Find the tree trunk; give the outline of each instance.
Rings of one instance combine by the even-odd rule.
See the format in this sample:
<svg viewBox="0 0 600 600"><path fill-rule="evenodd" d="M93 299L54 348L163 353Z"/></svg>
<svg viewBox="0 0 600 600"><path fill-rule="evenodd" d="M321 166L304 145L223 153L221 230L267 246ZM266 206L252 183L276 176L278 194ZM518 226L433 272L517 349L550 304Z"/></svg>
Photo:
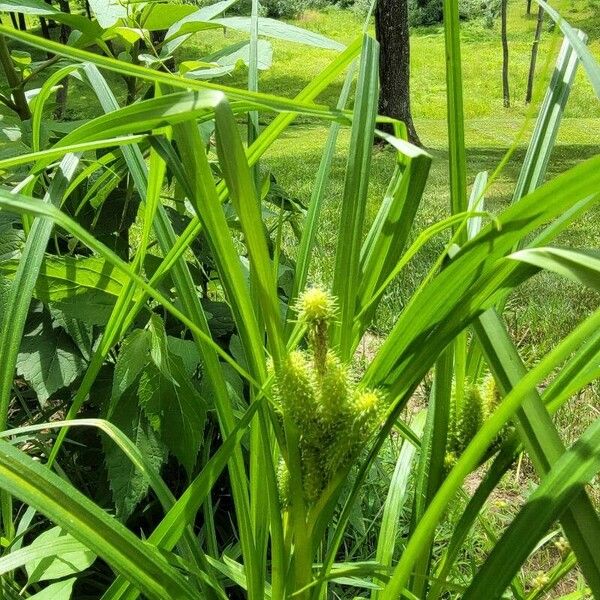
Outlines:
<svg viewBox="0 0 600 600"><path fill-rule="evenodd" d="M409 139L413 144L421 145L412 118L410 103L410 56L409 39L408 0L378 0L375 14L376 36L380 44L380 56L379 67L380 83L379 114L402 120L406 125Z"/></svg>
<svg viewBox="0 0 600 600"><path fill-rule="evenodd" d="M531 10L532 0L527 0L527 5L526 14L529 15L531 14Z"/></svg>
<svg viewBox="0 0 600 600"><path fill-rule="evenodd" d="M533 86L538 49L543 25L544 10L540 5L538 12L538 16L534 40L532 45L531 58L528 78L525 102L530 103L532 98Z"/></svg>
<svg viewBox="0 0 600 600"><path fill-rule="evenodd" d="M506 108L510 107L510 101L509 78L508 74L509 52L507 37L507 6L508 0L502 0L501 13L501 33L503 54L502 71L503 93L503 103Z"/></svg>

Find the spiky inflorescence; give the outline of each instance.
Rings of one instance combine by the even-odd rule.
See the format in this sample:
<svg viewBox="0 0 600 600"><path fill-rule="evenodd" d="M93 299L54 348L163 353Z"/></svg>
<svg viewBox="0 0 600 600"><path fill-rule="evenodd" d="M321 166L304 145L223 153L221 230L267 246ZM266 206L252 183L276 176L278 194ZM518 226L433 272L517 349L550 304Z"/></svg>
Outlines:
<svg viewBox="0 0 600 600"><path fill-rule="evenodd" d="M545 587L550 581L549 576L545 572L540 570L532 580L531 584L533 589L541 589Z"/></svg>
<svg viewBox="0 0 600 600"><path fill-rule="evenodd" d="M483 401L477 385L468 385L464 391L463 402L460 412L457 419L456 436L461 452L465 449L480 428L483 423L485 418Z"/></svg>
<svg viewBox="0 0 600 600"><path fill-rule="evenodd" d="M383 412L383 397L380 392L368 389L354 391L349 402L346 417L343 421L335 440L335 444L332 445L327 457L327 469L332 475L340 469L347 467L354 461L362 449L379 426Z"/></svg>
<svg viewBox="0 0 600 600"><path fill-rule="evenodd" d="M486 418L491 415L502 401L502 396L492 375L488 374L482 383L481 388L481 393L485 409ZM512 425L508 422L500 431L490 446L490 451L494 452L499 449L502 444L508 437L512 430Z"/></svg>
<svg viewBox="0 0 600 600"><path fill-rule="evenodd" d="M450 403L448 441L448 449L445 461L445 467L447 471L454 465L485 421L494 411L502 399L500 392L497 387L493 376L488 375L479 386L471 383L465 386L462 406L457 409L455 392ZM511 425L507 423L489 447L486 458L498 450L502 443L506 440L512 429Z"/></svg>
<svg viewBox="0 0 600 600"><path fill-rule="evenodd" d="M310 503L316 502L331 479L342 469L351 464L380 423L384 398L380 392L371 390L357 390L347 365L343 364L333 350L329 350L328 327L335 314L335 302L329 293L320 288L311 288L301 295L296 308L300 319L306 324L308 332L309 351L294 351L282 362L275 379L274 396L277 406L285 418L289 418L298 429L302 482L305 499ZM284 478L282 474L278 476L283 506L287 506L281 484Z"/></svg>
<svg viewBox="0 0 600 600"><path fill-rule="evenodd" d="M328 480L327 474L324 469L323 448L314 446L307 443L301 443L301 460L303 484L304 494L307 501L313 503L317 501L321 494Z"/></svg>
<svg viewBox="0 0 600 600"><path fill-rule="evenodd" d="M284 460L280 459L277 470L277 482L279 495L281 506L284 510L290 506L291 493L290 490L290 476L288 468Z"/></svg>
<svg viewBox="0 0 600 600"><path fill-rule="evenodd" d="M349 374L348 369L338 358L332 351L328 351L325 363L325 368L319 376L318 386L318 416L323 428L323 433L327 434L340 420L344 420L344 413L347 412L352 383Z"/></svg>
<svg viewBox="0 0 600 600"><path fill-rule="evenodd" d="M317 408L317 401L315 391L315 380L313 371L305 353L298 351L292 351L282 363L276 381L275 396L283 412L291 417L296 426L307 431L314 430Z"/></svg>
<svg viewBox="0 0 600 600"><path fill-rule="evenodd" d="M323 375L325 371L328 351L328 333L329 323L335 318L336 310L336 304L332 295L326 290L320 287L310 287L300 295L296 305L299 321L306 324L308 332L308 341L313 354L315 370L318 374Z"/></svg>
<svg viewBox="0 0 600 600"><path fill-rule="evenodd" d="M336 311L336 304L332 295L326 290L318 286L307 288L299 297L296 306L299 320L308 323L315 323L323 321L330 321L335 317Z"/></svg>

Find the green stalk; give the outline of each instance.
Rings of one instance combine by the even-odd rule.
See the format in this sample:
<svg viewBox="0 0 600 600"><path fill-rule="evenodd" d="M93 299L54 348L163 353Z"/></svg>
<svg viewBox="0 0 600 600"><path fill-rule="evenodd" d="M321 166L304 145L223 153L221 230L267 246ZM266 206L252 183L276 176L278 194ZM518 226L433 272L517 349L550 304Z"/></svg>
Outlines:
<svg viewBox="0 0 600 600"><path fill-rule="evenodd" d="M469 473L475 468L488 447L507 421L513 416L526 396L535 386L593 334L600 328L600 310L596 312L582 323L557 346L511 390L494 413L482 426L441 486L407 545L382 596L383 600L396 600L401 594L410 576L417 561L429 544L436 528L445 511Z"/></svg>

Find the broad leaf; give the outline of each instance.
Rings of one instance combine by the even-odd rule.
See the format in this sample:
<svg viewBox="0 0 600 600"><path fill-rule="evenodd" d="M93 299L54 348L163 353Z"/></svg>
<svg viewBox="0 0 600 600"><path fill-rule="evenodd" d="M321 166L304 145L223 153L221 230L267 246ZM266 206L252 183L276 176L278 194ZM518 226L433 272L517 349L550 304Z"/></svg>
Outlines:
<svg viewBox="0 0 600 600"><path fill-rule="evenodd" d="M330 50L335 50L339 51L345 49L344 45L325 36L284 22L269 18L263 17L258 17L258 34L265 36L283 40L287 42L294 42ZM251 32L251 17L236 16L214 19L210 22L229 28L238 30L247 33Z"/></svg>
<svg viewBox="0 0 600 600"><path fill-rule="evenodd" d="M115 0L89 0L89 5L91 10L102 28L107 29L112 26L118 21L127 17L127 7Z"/></svg>
<svg viewBox="0 0 600 600"><path fill-rule="evenodd" d="M126 279L103 259L94 257L87 258L66 256L45 256L34 290L34 296L47 304L52 304L66 314L90 324L105 324ZM18 261L8 261L0 264L0 274L12 277L18 268Z"/></svg>
<svg viewBox="0 0 600 600"><path fill-rule="evenodd" d="M205 421L205 408L204 403L196 389L190 384L181 360L171 355L169 362L175 381L170 380L158 367L152 364L146 367L141 375L138 390L139 400L152 426L159 434L162 441L191 475L201 444Z"/></svg>
<svg viewBox="0 0 600 600"><path fill-rule="evenodd" d="M96 555L83 544L75 540L70 534L66 533L59 527L55 527L41 534L30 544L30 549L60 540L67 539L77 544L77 549L63 552L58 555L31 561L26 565L26 569L30 584L40 581L57 579L80 572L88 568L96 560Z"/></svg>
<svg viewBox="0 0 600 600"><path fill-rule="evenodd" d="M49 585L41 591L29 597L29 600L70 600L73 586L76 581L76 578L71 578Z"/></svg>
<svg viewBox="0 0 600 600"><path fill-rule="evenodd" d="M71 384L83 370L85 366L85 361L67 334L59 329L54 329L47 313L38 311L30 319L30 329L26 332L22 339L16 365L17 373L23 377L29 383L36 393L39 401L43 405L53 393Z"/></svg>
<svg viewBox="0 0 600 600"><path fill-rule="evenodd" d="M139 502L147 493L149 486L149 481L146 475L136 467L120 448L108 439L104 444L106 463L117 516L124 521L129 517ZM160 469L166 457L165 449L144 413L139 406L136 387L127 390L122 396L111 416L111 422L121 430L135 445L143 455L150 466L156 471Z"/></svg>
<svg viewBox="0 0 600 600"><path fill-rule="evenodd" d="M52 7L52 5L47 3L43 0L3 0L0 3L0 12L17 12L34 15L51 15L59 11Z"/></svg>
<svg viewBox="0 0 600 600"><path fill-rule="evenodd" d="M121 396L134 384L138 377L149 362L150 358L150 334L147 330L136 329L129 334L122 342L116 363L111 398L111 406L109 415L115 407Z"/></svg>
<svg viewBox="0 0 600 600"><path fill-rule="evenodd" d="M18 228L20 221L16 216L5 213L0 213L0 262L16 258L20 253L24 244L25 239L22 229Z"/></svg>

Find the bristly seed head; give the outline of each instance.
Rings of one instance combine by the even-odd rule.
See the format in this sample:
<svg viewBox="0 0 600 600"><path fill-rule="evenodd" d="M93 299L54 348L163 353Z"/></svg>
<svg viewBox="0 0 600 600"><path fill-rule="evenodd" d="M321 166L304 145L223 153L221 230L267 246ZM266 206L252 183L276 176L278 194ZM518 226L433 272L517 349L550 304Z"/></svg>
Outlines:
<svg viewBox="0 0 600 600"><path fill-rule="evenodd" d="M274 402L283 419L294 425L299 435L300 465L304 500L315 504L337 473L351 465L381 424L385 395L379 390L357 389L357 383L353 380L349 366L343 363L329 344L328 329L331 321L335 316L335 302L329 291L313 286L300 295L296 308L300 321L306 325L308 349L291 351L279 364L274 383ZM289 504L289 474L285 468L279 468L278 477L282 507L286 508Z"/></svg>
<svg viewBox="0 0 600 600"><path fill-rule="evenodd" d="M298 314L299 320L311 324L329 321L335 317L336 311L336 305L333 296L326 290L317 286L306 289L299 297L296 306Z"/></svg>

